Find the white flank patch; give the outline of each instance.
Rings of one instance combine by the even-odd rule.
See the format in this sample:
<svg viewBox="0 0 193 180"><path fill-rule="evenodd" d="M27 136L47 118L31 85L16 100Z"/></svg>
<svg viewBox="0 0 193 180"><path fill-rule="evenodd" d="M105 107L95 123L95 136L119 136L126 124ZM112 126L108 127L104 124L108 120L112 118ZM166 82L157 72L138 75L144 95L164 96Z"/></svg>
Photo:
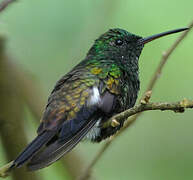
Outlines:
<svg viewBox="0 0 193 180"><path fill-rule="evenodd" d="M83 140L95 140L100 134L101 129L100 129L99 125L101 121L101 118L99 118L99 119L92 129L90 129L90 130L84 138Z"/></svg>
<svg viewBox="0 0 193 180"><path fill-rule="evenodd" d="M92 93L89 104L92 105L98 104L100 101L101 100L99 91L97 87L93 87L92 92Z"/></svg>

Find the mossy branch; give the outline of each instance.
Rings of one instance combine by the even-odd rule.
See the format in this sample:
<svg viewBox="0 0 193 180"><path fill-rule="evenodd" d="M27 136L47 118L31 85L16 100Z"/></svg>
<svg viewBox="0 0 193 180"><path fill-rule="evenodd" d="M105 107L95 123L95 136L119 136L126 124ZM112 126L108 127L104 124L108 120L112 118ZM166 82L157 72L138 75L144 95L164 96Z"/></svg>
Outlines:
<svg viewBox="0 0 193 180"><path fill-rule="evenodd" d="M193 100L189 101L191 100L184 99L184 100L176 102L153 102L141 103L137 105L132 108L120 113L121 114L116 115L109 120L107 126L109 126L109 125L114 127L119 126L120 122L130 117L131 116L141 112L153 110L162 110L160 111L170 110L176 112L182 113L184 112L186 108L193 108Z"/></svg>
<svg viewBox="0 0 193 180"><path fill-rule="evenodd" d="M124 118L122 117L127 118L123 116L124 113L128 115L127 117L129 117L129 113L133 115L132 117L128 118L123 127L120 131L109 139L98 152L85 171L79 179L81 180L85 180L90 179L92 169L94 166L102 156L104 153L112 143L114 139L127 129L130 125L134 123L137 119L145 110L143 111L139 111L138 113L134 113L134 115L132 113L133 108L131 109L129 110L121 113L121 115L120 114L116 116L115 116L108 121L108 123L111 123L111 125L115 125L120 122L116 122L119 115L121 116L119 118ZM142 99L140 100L141 104L137 106L148 108L148 106L151 104L148 104L149 99L151 98L151 93L147 101L143 106L143 99L146 102L147 94L149 92L151 92L155 85L161 74L164 67L170 56L175 50L182 41L187 35L189 33L193 26L193 20L189 25L189 30L186 31L182 33L180 37L176 40L168 50L164 52L161 58L160 62L150 80ZM192 101L184 100L180 102L178 102L177 101L176 107L178 107L177 109L169 109L171 110L181 112L185 108L187 107L182 107L180 108L179 106L181 102L182 103L181 106L185 105L182 102L188 102L191 108L192 108ZM162 107L166 105L168 105L163 103L162 103L158 105L161 105ZM155 109L153 110L157 110L159 109ZM162 110L164 109L160 109L158 110ZM175 104L174 102L173 106ZM135 106L134 108L136 108L136 106Z"/></svg>
<svg viewBox="0 0 193 180"><path fill-rule="evenodd" d="M176 113L182 113L188 108L193 108L193 100L191 100L183 99L182 101L174 102L148 102L147 100L147 96L145 96L145 98L141 100L141 103L129 109L114 116L110 119L109 120L106 125L115 127L120 125L120 121L122 121L138 113L145 112L143 111L159 110L164 111L168 110L173 111ZM118 133L113 136L112 137L98 153L94 160L93 160L89 166L89 167L86 172L79 180L82 180L89 179L90 175L90 172L92 168L95 164L100 158L103 153L108 147L111 143L114 138L119 135L121 131L118 132Z"/></svg>

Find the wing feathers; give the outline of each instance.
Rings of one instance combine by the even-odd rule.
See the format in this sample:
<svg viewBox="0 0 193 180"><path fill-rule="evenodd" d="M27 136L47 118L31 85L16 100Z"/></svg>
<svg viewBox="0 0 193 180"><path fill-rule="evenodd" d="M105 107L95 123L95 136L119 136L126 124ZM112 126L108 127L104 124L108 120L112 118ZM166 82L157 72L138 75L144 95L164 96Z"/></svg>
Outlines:
<svg viewBox="0 0 193 180"><path fill-rule="evenodd" d="M38 150L40 150L40 148L48 142L56 133L55 131L47 131L42 134L37 136L26 148L16 159L13 164L11 168L15 167L19 167L21 166L27 161L36 153L37 153Z"/></svg>
<svg viewBox="0 0 193 180"><path fill-rule="evenodd" d="M60 139L55 142L47 147L46 148L45 150L41 152L34 156L28 164L28 169L32 171L35 170L43 168L51 164L59 159L64 155L67 153L80 142L83 138L88 132L95 124L97 122L97 118L95 117L94 117L80 130L72 137L69 138L64 141L60 141Z"/></svg>

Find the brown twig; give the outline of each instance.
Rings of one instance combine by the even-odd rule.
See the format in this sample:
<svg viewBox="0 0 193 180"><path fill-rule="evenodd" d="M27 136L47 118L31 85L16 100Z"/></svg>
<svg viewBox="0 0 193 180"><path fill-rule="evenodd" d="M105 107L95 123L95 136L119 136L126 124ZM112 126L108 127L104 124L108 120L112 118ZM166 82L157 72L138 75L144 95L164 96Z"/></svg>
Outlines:
<svg viewBox="0 0 193 180"><path fill-rule="evenodd" d="M127 110L116 115L110 119L109 123L112 123L114 119L115 120L118 122L122 122L120 121L124 120L129 117L138 113L150 110L160 110L164 111L167 110L171 110L175 112L184 112L185 108L193 108L193 101L190 101L186 99L183 100L178 102L168 103L167 102L163 103L151 103L141 104L134 106L134 107ZM108 126L113 126L110 124L108 124Z"/></svg>
<svg viewBox="0 0 193 180"><path fill-rule="evenodd" d="M159 64L152 77L149 83L145 92L152 91L157 81L161 74L163 68L167 61L169 57L174 51L180 43L187 35L192 28L193 26L193 20L189 25L189 30L186 31L182 33L180 37L176 40L168 50L164 53L163 54ZM137 120L137 118L143 113L141 112L134 115L130 118L128 118L122 129L109 140L107 141L101 149L96 155L95 157L88 166L84 173L83 174L80 179L82 180L86 180L89 179L90 175L89 175L91 171L94 166L98 161L111 144L115 138L121 134L126 129Z"/></svg>
<svg viewBox="0 0 193 180"><path fill-rule="evenodd" d="M180 43L187 35L192 28L193 26L193 21L188 25L189 29L183 32L181 35L174 43L169 49L162 54L162 57L158 66L152 77L152 79L150 81L148 86L147 87L146 91L148 91L152 90L161 74L164 66L170 56Z"/></svg>
<svg viewBox="0 0 193 180"><path fill-rule="evenodd" d="M176 102L168 103L151 103L147 102L146 104L140 104L133 107L119 114L118 114L111 118L109 122L113 122L113 120L116 120L118 122L119 122L129 117L138 113L150 110L162 110L160 111L170 110L176 112L182 113L187 108L193 108L193 100L191 101L184 99L184 100ZM118 135L118 133L110 139L97 154L87 169L87 171L85 171L89 173L82 174L84 175L79 179L82 180L89 179L91 170L92 168L100 158L101 156L107 148L111 143L114 138ZM111 125L110 123L109 125Z"/></svg>
<svg viewBox="0 0 193 180"><path fill-rule="evenodd" d="M13 3L13 2L17 0L5 0L1 2L0 5L0 12L7 8L9 4Z"/></svg>
<svg viewBox="0 0 193 180"><path fill-rule="evenodd" d="M86 167L85 173L84 173L77 179L80 180L87 180L91 178L91 175L92 169L94 166L98 161L101 157L102 155L111 143L112 142L111 139L112 141L111 137L105 144L105 146L104 146L98 151L96 155L87 168Z"/></svg>

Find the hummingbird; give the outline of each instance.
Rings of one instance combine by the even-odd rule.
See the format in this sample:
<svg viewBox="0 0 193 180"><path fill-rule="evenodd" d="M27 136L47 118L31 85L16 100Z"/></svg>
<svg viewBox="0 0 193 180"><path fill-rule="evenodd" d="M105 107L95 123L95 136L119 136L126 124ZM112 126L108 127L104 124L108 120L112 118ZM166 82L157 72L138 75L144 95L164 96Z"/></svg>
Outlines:
<svg viewBox="0 0 193 180"><path fill-rule="evenodd" d="M32 171L46 167L58 160L64 155L70 151L81 141L85 139L95 142L99 142L113 135L125 124L123 120L118 126L114 127L110 125L106 128L105 123L108 119L117 114L134 106L137 98L140 87L139 74L139 68L138 64L140 55L144 47L144 45L154 40L167 35L187 30L188 28L177 29L150 36L144 38L119 28L115 28L109 30L96 39L93 45L88 52L85 58L69 72L65 75L57 82L48 99L48 102L43 113L37 133L37 137L25 148L13 162L9 169L10 170L20 167L27 163L27 168Z"/></svg>

